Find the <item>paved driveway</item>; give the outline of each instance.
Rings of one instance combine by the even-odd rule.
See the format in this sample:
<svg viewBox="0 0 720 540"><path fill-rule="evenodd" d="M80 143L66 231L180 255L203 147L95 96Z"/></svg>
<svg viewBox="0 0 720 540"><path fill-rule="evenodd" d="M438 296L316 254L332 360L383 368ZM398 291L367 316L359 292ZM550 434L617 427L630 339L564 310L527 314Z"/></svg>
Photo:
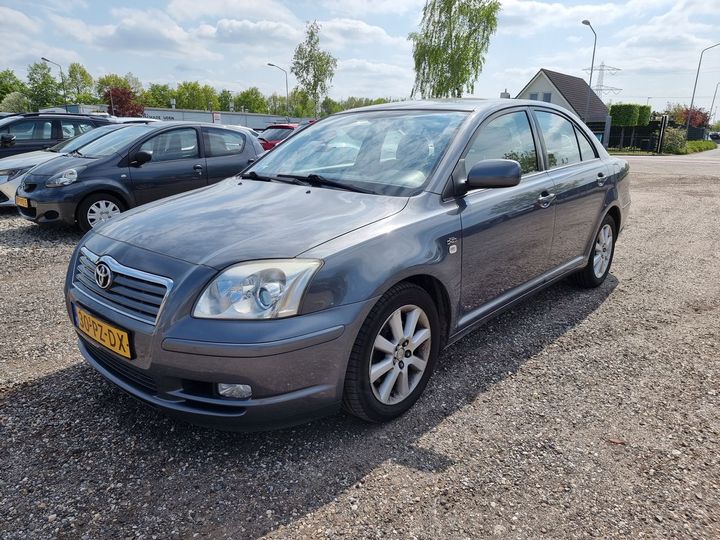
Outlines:
<svg viewBox="0 0 720 540"><path fill-rule="evenodd" d="M8 211L0 214L0 498L0 538L182 538L205 537L256 538L557 538L720 537L720 240L720 150L686 157L633 158L633 216L620 242L612 274L603 287L587 293L562 282L446 350L425 395L412 411L390 425L368 426L343 415L281 432L254 434L217 433L174 422L136 402L108 384L80 361L62 305L61 285L67 259L79 236L70 230L43 230L25 223Z"/></svg>

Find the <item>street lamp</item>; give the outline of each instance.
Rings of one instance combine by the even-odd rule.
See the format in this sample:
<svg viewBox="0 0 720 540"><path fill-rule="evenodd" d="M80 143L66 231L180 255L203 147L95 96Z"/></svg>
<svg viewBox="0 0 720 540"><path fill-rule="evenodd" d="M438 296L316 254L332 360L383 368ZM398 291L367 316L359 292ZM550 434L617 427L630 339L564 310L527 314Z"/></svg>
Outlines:
<svg viewBox="0 0 720 540"><path fill-rule="evenodd" d="M66 89L64 76L61 65L48 59L44 57L41 57L41 60L47 63L53 64L59 68L61 77L61 81L63 89L64 104L65 112L69 112L68 109Z"/></svg>
<svg viewBox="0 0 720 540"><path fill-rule="evenodd" d="M286 111L287 119L289 122L289 111L290 113L289 104L289 94L288 79L288 75L286 70L272 63L268 63L267 65L273 67L275 67L280 70L285 74L286 96Z"/></svg>
<svg viewBox="0 0 720 540"><path fill-rule="evenodd" d="M691 100L690 108L688 111L686 127L686 135L689 135L690 122L690 118L692 113L694 103L694 99L701 65L703 55L706 51L715 47L720 46L720 42L706 48L701 51L700 57L696 74L696 77Z"/></svg>
<svg viewBox="0 0 720 540"><path fill-rule="evenodd" d="M715 101L717 95L718 87L720 86L720 82L717 82L712 101L710 108L710 121L712 121L713 115L713 109Z"/></svg>
<svg viewBox="0 0 720 540"><path fill-rule="evenodd" d="M589 20L582 20L582 24L587 25L592 31L594 35L594 42L590 73L589 82L586 101L585 114L583 119L587 124L587 119L589 108L589 104L592 81L594 68L594 61L596 49L597 39L597 35Z"/></svg>

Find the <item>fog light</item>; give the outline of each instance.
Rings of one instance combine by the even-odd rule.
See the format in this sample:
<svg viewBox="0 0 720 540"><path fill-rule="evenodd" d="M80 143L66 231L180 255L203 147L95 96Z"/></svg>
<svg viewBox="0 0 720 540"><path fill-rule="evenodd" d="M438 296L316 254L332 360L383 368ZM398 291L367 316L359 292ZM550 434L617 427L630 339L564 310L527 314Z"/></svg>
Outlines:
<svg viewBox="0 0 720 540"><path fill-rule="evenodd" d="M250 385L238 384L218 383L217 388L220 396L237 399L247 399L251 397L252 393Z"/></svg>

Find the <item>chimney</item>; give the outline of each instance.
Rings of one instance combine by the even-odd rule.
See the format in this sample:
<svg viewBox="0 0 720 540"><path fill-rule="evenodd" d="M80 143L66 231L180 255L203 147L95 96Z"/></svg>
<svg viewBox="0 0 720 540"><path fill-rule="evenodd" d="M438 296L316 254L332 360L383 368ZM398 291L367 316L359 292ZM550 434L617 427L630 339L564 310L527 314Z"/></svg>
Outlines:
<svg viewBox="0 0 720 540"><path fill-rule="evenodd" d="M506 99L510 99L511 96L510 95L507 91L507 89L505 89L505 91L500 93L500 98Z"/></svg>

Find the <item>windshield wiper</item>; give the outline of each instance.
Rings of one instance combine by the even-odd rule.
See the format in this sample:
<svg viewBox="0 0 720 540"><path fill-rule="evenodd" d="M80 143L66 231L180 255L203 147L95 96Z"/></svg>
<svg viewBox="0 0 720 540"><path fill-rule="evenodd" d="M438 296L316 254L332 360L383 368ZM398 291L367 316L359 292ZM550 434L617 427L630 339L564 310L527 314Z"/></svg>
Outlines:
<svg viewBox="0 0 720 540"><path fill-rule="evenodd" d="M367 189L339 182L335 180L329 179L317 174L301 175L278 174L277 177L285 177L292 178L305 183L307 185L332 187L360 193L371 194L377 194L374 191Z"/></svg>
<svg viewBox="0 0 720 540"><path fill-rule="evenodd" d="M279 182L289 184L309 186L310 184L294 178L284 178L281 176L288 176L286 175L271 176L269 175L260 175L253 171L249 171L251 172L241 174L239 178L246 179L257 180L271 182Z"/></svg>

